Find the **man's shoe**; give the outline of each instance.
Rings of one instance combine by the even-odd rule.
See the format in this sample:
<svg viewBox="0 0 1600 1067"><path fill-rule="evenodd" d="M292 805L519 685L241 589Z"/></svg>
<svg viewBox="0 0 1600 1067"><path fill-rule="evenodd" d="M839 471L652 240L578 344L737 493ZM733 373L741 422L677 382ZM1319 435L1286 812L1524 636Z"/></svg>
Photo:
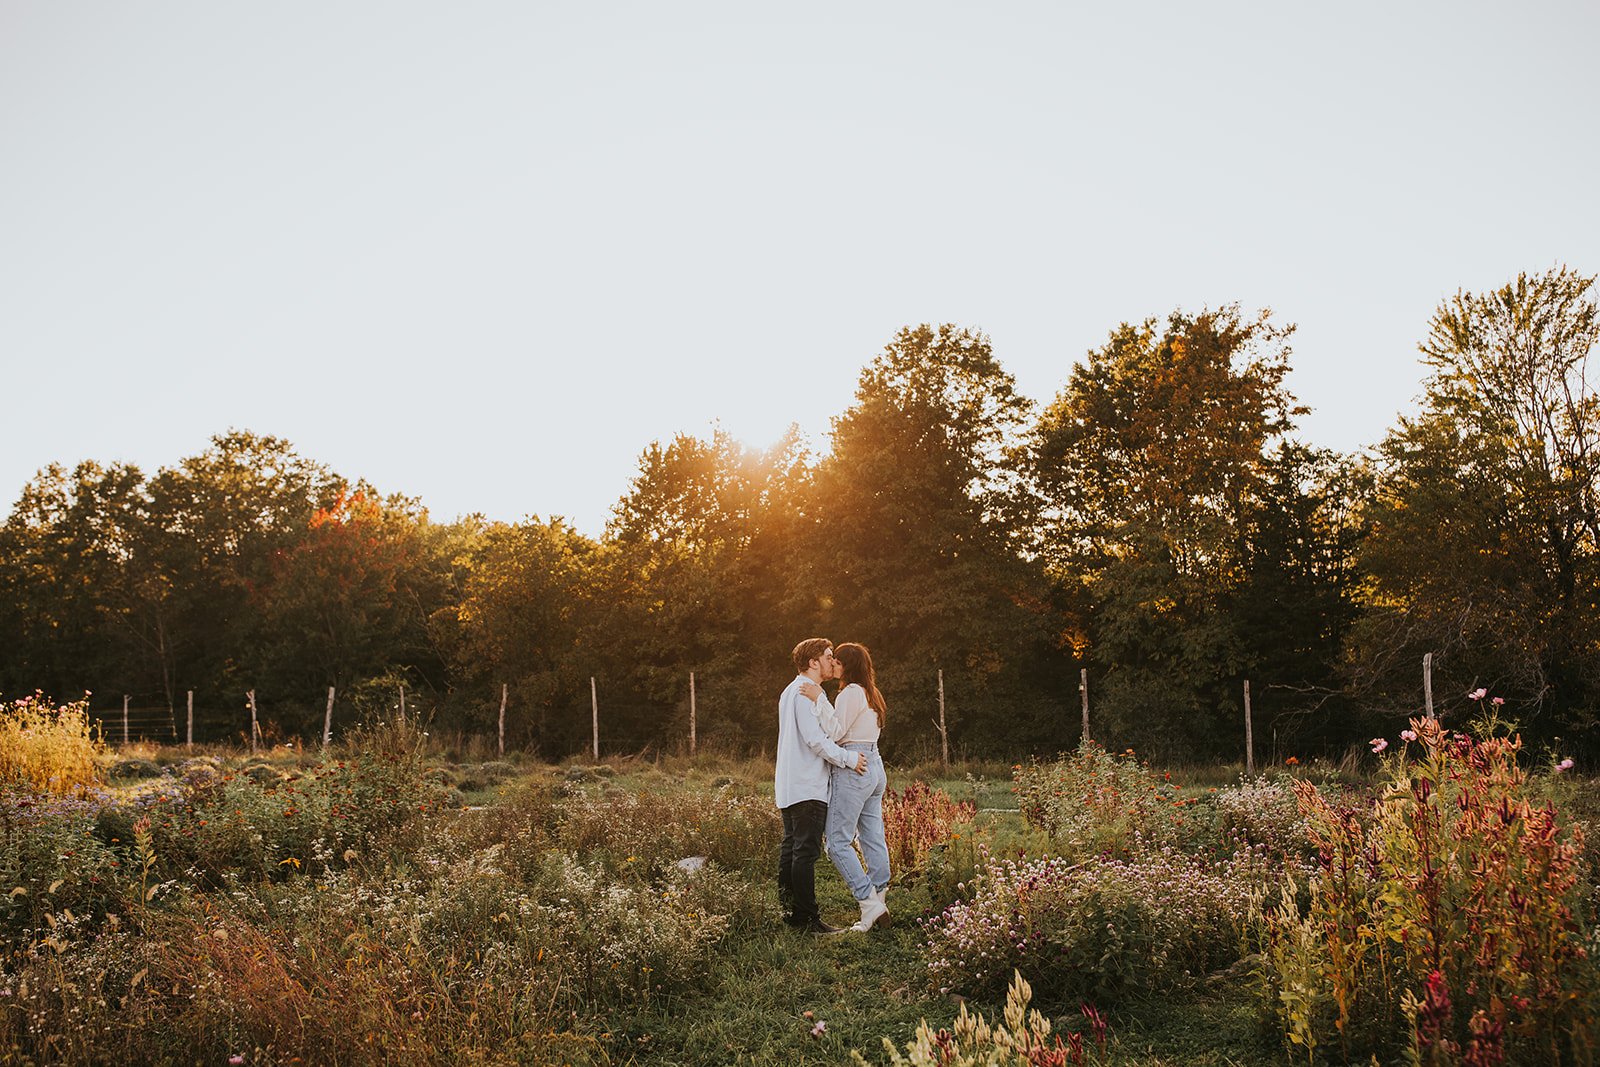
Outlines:
<svg viewBox="0 0 1600 1067"><path fill-rule="evenodd" d="M832 935L844 932L841 928L833 927L818 919L814 919L799 928L803 932L813 935Z"/></svg>

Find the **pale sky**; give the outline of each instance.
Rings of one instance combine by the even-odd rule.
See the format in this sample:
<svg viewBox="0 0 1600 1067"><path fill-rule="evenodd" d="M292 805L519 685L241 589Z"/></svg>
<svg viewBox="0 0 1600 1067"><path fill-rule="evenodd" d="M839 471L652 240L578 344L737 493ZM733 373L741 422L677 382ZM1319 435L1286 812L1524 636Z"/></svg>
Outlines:
<svg viewBox="0 0 1600 1067"><path fill-rule="evenodd" d="M0 515L40 466L92 458L156 469L203 450L210 436L233 427L278 435L347 476L422 498L435 517L561 515L597 534L651 440L723 427L760 446L797 421L820 447L863 367L900 326L929 320L979 327L1026 394L1047 402L1118 322L1233 301L1299 324L1291 388L1313 409L1301 436L1343 450L1374 444L1419 392L1416 344L1440 299L1559 264L1600 272L1598 3L871 3L503 2L140 3L0 0Z"/></svg>

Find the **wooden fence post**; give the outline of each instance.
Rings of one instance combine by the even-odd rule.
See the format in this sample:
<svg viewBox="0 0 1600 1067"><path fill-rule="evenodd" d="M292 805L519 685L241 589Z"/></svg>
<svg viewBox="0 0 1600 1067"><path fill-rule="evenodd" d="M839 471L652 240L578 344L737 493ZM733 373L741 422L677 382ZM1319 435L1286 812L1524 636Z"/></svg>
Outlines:
<svg viewBox="0 0 1600 1067"><path fill-rule="evenodd" d="M125 747L129 744L129 697L126 693L123 700L122 717L122 742Z"/></svg>
<svg viewBox="0 0 1600 1067"><path fill-rule="evenodd" d="M1253 729L1251 707L1250 684L1249 680L1245 679L1243 684L1246 752L1246 773L1254 776L1255 770L1253 747Z"/></svg>
<svg viewBox="0 0 1600 1067"><path fill-rule="evenodd" d="M1426 717L1431 721L1434 717L1431 670L1433 653L1429 652L1425 654L1423 661L1425 705Z"/></svg>
<svg viewBox="0 0 1600 1067"><path fill-rule="evenodd" d="M1080 673L1080 686L1082 729L1082 739L1086 740L1090 739L1089 716L1089 702L1088 673L1087 668L1081 668Z"/></svg>
<svg viewBox="0 0 1600 1067"><path fill-rule="evenodd" d="M596 682L594 676L591 676L592 735L593 739L592 746L593 758L598 762L599 756L598 707Z"/></svg>
<svg viewBox="0 0 1600 1067"><path fill-rule="evenodd" d="M689 750L691 758L695 755L696 747L696 733L697 721L695 675L692 670L689 675L690 701L689 736Z"/></svg>
<svg viewBox="0 0 1600 1067"><path fill-rule="evenodd" d="M330 686L328 691L322 746L325 750L329 746L331 739L331 726L335 697L335 686Z"/></svg>
<svg viewBox="0 0 1600 1067"><path fill-rule="evenodd" d="M939 720L937 724L941 739L941 767L947 769L949 761L947 728L946 723L945 696L942 669L937 671L938 683Z"/></svg>
<svg viewBox="0 0 1600 1067"><path fill-rule="evenodd" d="M256 754L259 731L257 720L257 710L255 692L252 688L247 694L251 720L250 743L252 755Z"/></svg>
<svg viewBox="0 0 1600 1067"><path fill-rule="evenodd" d="M498 722L498 754L503 757L505 748L504 744L505 722L505 716L508 694L508 684L503 682Z"/></svg>
<svg viewBox="0 0 1600 1067"><path fill-rule="evenodd" d="M192 689L187 691L186 744L186 749L192 749L193 741L194 692Z"/></svg>

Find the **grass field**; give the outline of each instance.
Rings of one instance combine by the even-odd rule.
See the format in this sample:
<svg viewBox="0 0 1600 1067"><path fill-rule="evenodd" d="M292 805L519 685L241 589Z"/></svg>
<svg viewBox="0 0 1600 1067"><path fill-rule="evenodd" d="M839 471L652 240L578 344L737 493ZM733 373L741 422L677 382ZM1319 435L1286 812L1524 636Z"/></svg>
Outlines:
<svg viewBox="0 0 1600 1067"><path fill-rule="evenodd" d="M770 920L760 928L732 932L708 986L650 1012L615 1014L606 1024L619 1039L615 1062L645 1064L835 1064L848 1061L850 1048L861 1050L873 1064L882 1061L881 1038L906 1043L924 1018L933 1027L949 1026L958 1011L958 1000L927 988L921 928L916 920L929 917L935 904L922 886L889 893L898 922L886 930L819 938L794 933L778 923L775 902ZM1112 1012L1114 1040L1112 1063L1135 1065L1219 1065L1282 1062L1281 1039L1262 1028L1257 997L1243 973L1221 973L1180 993L1126 1002ZM919 779L979 807L972 832L1002 848L1029 839L1005 767L958 768L944 777L937 765L890 773L892 790ZM830 862L818 865L819 898L825 917L840 925L854 918L855 904ZM1079 1016L1078 1004L1035 1001L1034 1006L1067 1022ZM829 1025L824 1038L811 1038L808 1011ZM759 767L733 768L752 786ZM617 779L620 788L646 784L632 774ZM981 1002L971 1006L993 1013L999 1003Z"/></svg>

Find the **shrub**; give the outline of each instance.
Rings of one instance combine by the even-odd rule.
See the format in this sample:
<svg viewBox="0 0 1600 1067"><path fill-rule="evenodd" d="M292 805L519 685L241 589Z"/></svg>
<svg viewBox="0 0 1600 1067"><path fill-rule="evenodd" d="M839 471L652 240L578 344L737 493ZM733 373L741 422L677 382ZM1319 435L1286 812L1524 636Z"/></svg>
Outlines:
<svg viewBox="0 0 1600 1067"><path fill-rule="evenodd" d="M103 834L128 840L133 819L148 813L155 847L165 877L178 877L190 871L212 885L230 870L256 878L299 872L317 873L387 849L402 854L419 847L428 822L450 806L451 788L426 774L418 753L381 744L341 759L329 759L308 773L263 784L242 773L198 773L108 810L101 819Z"/></svg>
<svg viewBox="0 0 1600 1067"><path fill-rule="evenodd" d="M882 1041L892 1067L1046 1067L1050 1065L1078 1067L1106 1062L1108 1028L1098 1011L1086 1003L1080 1007L1088 1032L1071 1031L1065 1043L1059 1034L1053 1035L1051 1023L1039 1011L1028 1009L1033 991L1021 974L1016 972L1007 994L1001 1022L992 1025L981 1015L972 1014L963 1003L951 1028L935 1031L922 1019L904 1057L888 1037ZM852 1062L865 1067L868 1061L857 1051L852 1049Z"/></svg>
<svg viewBox="0 0 1600 1067"><path fill-rule="evenodd" d="M136 757L119 760L112 764L106 773L107 780L114 783L127 783L157 777L163 773L160 765L151 760Z"/></svg>
<svg viewBox="0 0 1600 1067"><path fill-rule="evenodd" d="M106 749L87 713L87 699L57 706L37 694L0 705L0 783L26 784L36 790L63 794L84 792L98 781L98 767Z"/></svg>
<svg viewBox="0 0 1600 1067"><path fill-rule="evenodd" d="M281 915L245 905L170 916L163 924L150 977L158 995L175 988L184 994L158 1006L158 1026L146 1037L147 1048L220 1063L231 1054L245 1054L247 1062L378 1063L426 1065L447 1062L505 1065L528 1062L605 1062L594 1039L556 1030L549 1010L551 988L527 968L509 966L502 959L419 951L406 933L395 935L402 917L423 899L402 896L408 887L339 880L320 895L299 891Z"/></svg>
<svg viewBox="0 0 1600 1067"><path fill-rule="evenodd" d="M883 823L893 871L898 875L907 874L921 867L931 850L950 841L957 833L956 827L972 823L975 808L970 802L956 802L944 792L918 780L899 792L886 790L883 801Z"/></svg>
<svg viewBox="0 0 1600 1067"><path fill-rule="evenodd" d="M1240 940L1236 917L1245 913L1258 872L1238 862L1219 865L1170 849L1127 860L1091 860L1073 864L1062 858L995 862L981 869L968 901L955 903L926 924L930 980L942 990L996 995L1013 970L1021 971L1052 995L1109 998L1175 986L1187 975L1202 974L1237 958Z"/></svg>
<svg viewBox="0 0 1600 1067"><path fill-rule="evenodd" d="M744 882L711 866L690 873L673 867L659 883L643 885L617 881L601 866L584 864L571 855L556 853L538 888L540 900L532 916L545 937L543 962L562 978L561 989L566 997L588 1008L645 1003L657 997L691 992L709 977L712 950L736 920L744 927L773 920Z"/></svg>
<svg viewBox="0 0 1600 1067"><path fill-rule="evenodd" d="M1294 787L1318 853L1305 916L1288 897L1264 911L1266 997L1289 1042L1308 1051L1335 1044L1345 1056L1394 1055L1406 1045L1421 1062L1564 1062L1591 1049L1597 1035L1593 971L1580 922L1584 901L1579 878L1580 834L1562 826L1555 808L1530 803L1525 772L1517 764L1520 739L1493 738L1480 741L1444 730L1434 721L1413 720L1380 799L1371 808L1334 806L1305 782Z"/></svg>
<svg viewBox="0 0 1600 1067"><path fill-rule="evenodd" d="M1064 754L1051 763L1032 762L1014 768L1014 788L1024 820L1050 834L1060 852L1075 859L1096 856L1128 856L1147 848L1158 848L1174 842L1186 820L1182 810L1192 802L1181 798L1167 775L1158 776L1129 750L1121 755L1111 755L1094 741L1085 739L1074 753Z"/></svg>
<svg viewBox="0 0 1600 1067"><path fill-rule="evenodd" d="M1292 862L1297 866L1310 859L1313 853L1307 820L1301 811L1293 786L1283 781L1259 776L1252 780L1242 778L1237 786L1219 790L1208 798L1217 811L1224 846L1231 849L1251 849L1279 862Z"/></svg>
<svg viewBox="0 0 1600 1067"><path fill-rule="evenodd" d="M593 797L579 794L567 800L557 835L559 845L580 855L593 856L614 871L629 871L657 876L687 856L703 856L728 869L766 873L775 859L775 846L781 837L781 818L769 799L722 792L706 795L612 792Z"/></svg>

